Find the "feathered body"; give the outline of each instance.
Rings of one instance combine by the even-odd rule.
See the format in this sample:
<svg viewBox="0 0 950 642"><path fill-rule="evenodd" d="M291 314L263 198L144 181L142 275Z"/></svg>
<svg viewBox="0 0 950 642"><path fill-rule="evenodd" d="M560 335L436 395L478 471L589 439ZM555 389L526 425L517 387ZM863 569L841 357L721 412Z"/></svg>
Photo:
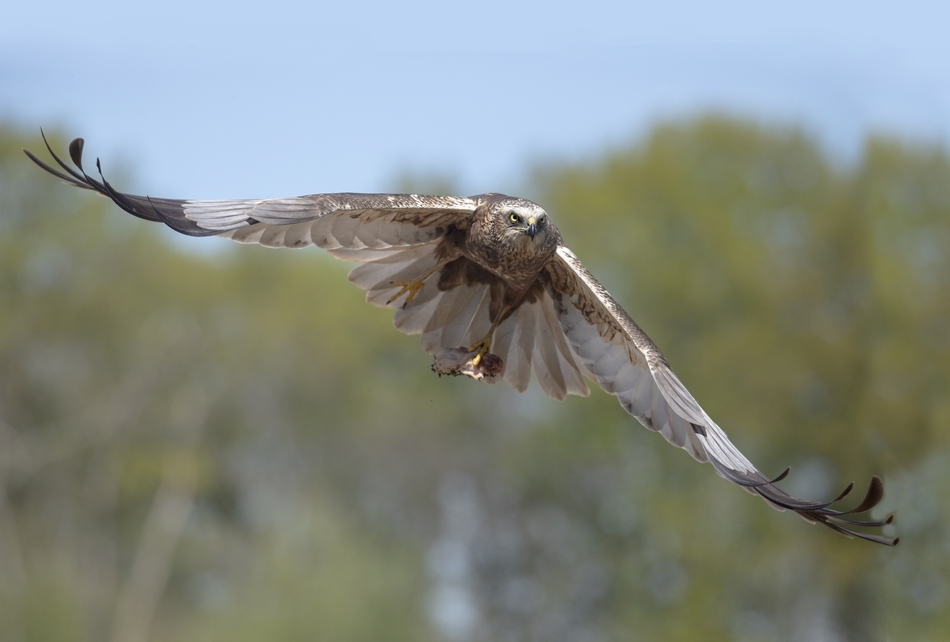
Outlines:
<svg viewBox="0 0 950 642"><path fill-rule="evenodd" d="M480 196L480 204L474 211L461 248L464 256L503 280L513 293L523 294L533 285L541 272L556 252L561 239L556 227L545 211L537 205L524 199L497 194L489 194ZM525 234L529 220L535 220L536 231L534 235Z"/></svg>
<svg viewBox="0 0 950 642"><path fill-rule="evenodd" d="M478 202L469 221L450 230L437 245L435 252L436 260L443 265L438 283L440 291L451 290L461 285L474 286L482 284L489 288L489 317L498 324L514 313L523 302L534 302L540 288L539 277L556 252L560 241L560 236L553 222L543 209L529 201L500 194L487 194L472 198Z"/></svg>

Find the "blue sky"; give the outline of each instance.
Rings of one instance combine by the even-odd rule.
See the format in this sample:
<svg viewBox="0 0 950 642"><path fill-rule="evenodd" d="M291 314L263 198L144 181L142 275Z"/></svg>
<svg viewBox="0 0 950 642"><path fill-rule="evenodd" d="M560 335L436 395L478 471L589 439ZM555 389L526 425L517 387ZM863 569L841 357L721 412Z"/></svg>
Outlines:
<svg viewBox="0 0 950 642"><path fill-rule="evenodd" d="M529 167L539 161L584 159L629 143L656 122L714 110L805 128L842 161L855 158L868 131L946 143L950 138L950 3L908 2L797 2L781 9L762 2L540 3L208 3L175 1L152 3L51 1L5 7L0 29L0 117L32 128L62 126L66 135L86 137L88 156L101 155L108 176L124 171L130 182L120 187L159 196L200 198L267 197L331 191L387 191L403 172L451 176L464 194L491 191L523 193Z"/></svg>

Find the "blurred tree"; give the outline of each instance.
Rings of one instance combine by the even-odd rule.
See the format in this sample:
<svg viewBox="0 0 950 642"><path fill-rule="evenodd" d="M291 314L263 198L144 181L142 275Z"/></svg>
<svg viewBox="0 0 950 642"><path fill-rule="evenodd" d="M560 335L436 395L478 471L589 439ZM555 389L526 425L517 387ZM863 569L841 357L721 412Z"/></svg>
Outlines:
<svg viewBox="0 0 950 642"><path fill-rule="evenodd" d="M647 139L589 165L540 167L532 190L557 221L567 242L657 342L701 403L765 472L793 464L789 490L809 497L832 494L842 482L888 472L889 508L898 510L903 544L894 551L849 541L770 510L639 426L604 392L558 404L539 393L431 377L428 358L344 279L347 268L319 252L278 252L221 242L218 250L198 257L163 242L172 232L134 220L100 200L61 187L30 165L18 150L38 142L7 125L0 139L0 640L517 639L818 640L943 639L949 621L950 448L950 162L945 152L872 139L858 167L838 168L802 133L711 118L657 127Z"/></svg>

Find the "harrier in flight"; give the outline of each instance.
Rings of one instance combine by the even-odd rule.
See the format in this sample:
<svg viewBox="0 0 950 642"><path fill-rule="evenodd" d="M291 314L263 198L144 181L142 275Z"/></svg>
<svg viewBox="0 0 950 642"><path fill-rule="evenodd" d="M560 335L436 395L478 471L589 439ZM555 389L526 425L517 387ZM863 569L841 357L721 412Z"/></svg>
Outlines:
<svg viewBox="0 0 950 642"><path fill-rule="evenodd" d="M463 375L488 381L502 379L518 391L526 391L533 370L543 392L560 401L568 394L589 395L586 377L617 398L626 412L701 462L709 462L720 476L760 496L778 510L787 509L840 533L891 546L899 540L871 532L893 521L858 521L852 516L874 508L883 497L883 482L874 475L865 500L849 511L830 507L852 490L853 483L832 502L810 502L787 494L776 485L789 471L772 480L764 475L738 450L682 384L659 349L565 245L550 215L533 202L496 193L469 197L341 193L259 200L178 200L138 196L117 192L98 171L101 181L90 177L82 168L83 139L76 139L68 147L74 170L47 148L62 172L24 150L37 165L73 185L98 192L135 217L162 223L189 236L217 236L270 247L300 248L315 245L341 260L359 263L349 274L349 280L366 291L369 303L395 310L394 327L407 334L421 334L422 348L436 358L432 369L440 374Z"/></svg>

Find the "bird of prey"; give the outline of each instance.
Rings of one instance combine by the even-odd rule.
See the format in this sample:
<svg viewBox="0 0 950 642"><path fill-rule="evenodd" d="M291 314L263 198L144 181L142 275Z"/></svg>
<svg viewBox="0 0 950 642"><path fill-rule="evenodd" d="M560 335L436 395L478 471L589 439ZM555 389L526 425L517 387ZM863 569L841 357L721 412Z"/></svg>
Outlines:
<svg viewBox="0 0 950 642"><path fill-rule="evenodd" d="M790 509L812 523L821 523L839 533L891 546L899 541L872 531L891 523L893 515L880 522L853 519L877 505L883 497L883 482L874 475L864 501L849 511L831 507L852 490L853 483L831 502L807 501L787 494L776 485L789 471L771 480L749 462L682 384L654 343L564 244L551 216L529 200L491 193L469 197L398 194L333 193L260 200L176 200L118 193L104 178L97 158L100 181L88 175L82 168L83 139L75 139L68 147L74 170L45 145L62 172L23 150L37 165L71 184L103 194L126 212L191 236L214 236L271 247L301 248L316 245L338 259L360 263L349 274L349 280L366 291L368 303L395 310L394 327L407 334L421 334L422 348L435 357L434 372L490 381L503 380L520 392L526 390L533 370L542 390L553 399L590 394L585 376L616 397L626 412L701 462L709 462L720 476L758 495L778 510Z"/></svg>

